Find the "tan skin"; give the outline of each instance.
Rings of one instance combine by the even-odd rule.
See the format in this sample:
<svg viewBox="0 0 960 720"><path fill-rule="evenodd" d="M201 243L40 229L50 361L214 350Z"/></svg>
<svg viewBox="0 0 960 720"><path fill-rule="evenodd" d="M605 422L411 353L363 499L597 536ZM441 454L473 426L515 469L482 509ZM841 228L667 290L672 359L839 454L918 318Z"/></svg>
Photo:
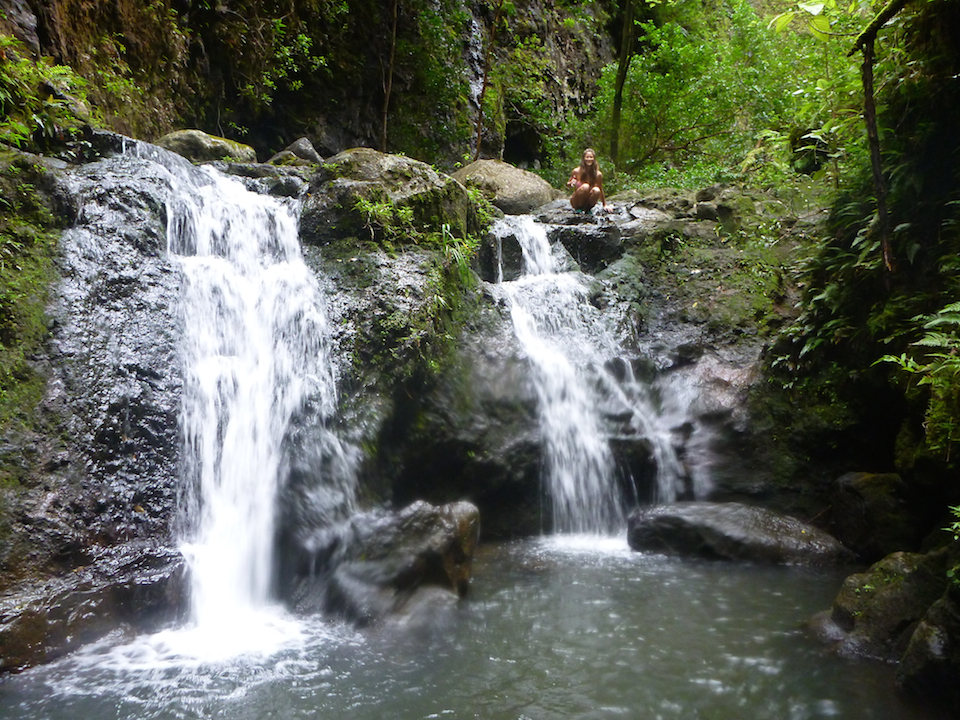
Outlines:
<svg viewBox="0 0 960 720"><path fill-rule="evenodd" d="M608 209L604 194L602 183L602 175L597 164L595 153L591 148L583 152L581 163L578 167L574 168L568 181L567 186L575 189L570 199L570 204L574 209L587 211L596 206L598 202L602 204L604 211ZM592 182L589 178L591 168L594 170Z"/></svg>

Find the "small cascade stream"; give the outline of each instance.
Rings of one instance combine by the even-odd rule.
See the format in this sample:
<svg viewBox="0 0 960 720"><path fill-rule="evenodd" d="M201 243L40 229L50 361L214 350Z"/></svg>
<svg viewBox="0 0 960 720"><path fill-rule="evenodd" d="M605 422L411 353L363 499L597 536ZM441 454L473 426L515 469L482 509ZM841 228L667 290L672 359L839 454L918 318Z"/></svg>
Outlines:
<svg viewBox="0 0 960 720"><path fill-rule="evenodd" d="M543 228L528 218L506 218L497 229L520 239L526 268L522 278L497 285L508 304L518 340L529 361L540 410L545 469L560 536L480 547L471 590L447 625L376 627L362 633L315 615L292 616L273 599L277 501L303 443L304 425L333 473L323 479L323 519L340 520L356 506L352 453L325 425L334 414L336 374L323 293L300 257L295 206L247 192L239 183L138 143L128 152L168 168L168 254L182 275L182 436L184 456L181 537L193 580L191 614L185 626L142 637L111 635L58 660L0 679L0 717L12 720L262 718L611 717L874 718L878 720L937 720L901 703L893 693L892 669L882 664L849 664L799 631L803 619L827 606L844 574L837 571L682 561L628 550L621 532L626 503L610 431L613 415L652 446L658 500L675 500L682 484L706 487L709 469L689 451L697 446L697 429L688 430L684 456L675 439L695 404L695 388L678 372L641 378L599 309L590 304L584 275L565 271Z"/></svg>
<svg viewBox="0 0 960 720"><path fill-rule="evenodd" d="M517 338L530 361L540 408L541 428L545 449L545 482L553 509L554 530L563 533L615 534L624 527L624 499L613 458L601 409L612 403L628 410L632 428L649 442L656 467L656 502L674 502L683 477L693 475L695 488L702 491L708 482L705 467L691 468L679 458L674 442L675 428L683 425L691 402L682 383L657 380L653 383L642 382L637 376L603 314L588 302L588 287L580 272L561 272L555 250L550 245L545 227L528 215L501 219L493 231L497 238L514 237L520 244L524 264L520 279L503 283L502 265L497 274L507 297ZM611 363L619 370L619 378L610 371Z"/></svg>

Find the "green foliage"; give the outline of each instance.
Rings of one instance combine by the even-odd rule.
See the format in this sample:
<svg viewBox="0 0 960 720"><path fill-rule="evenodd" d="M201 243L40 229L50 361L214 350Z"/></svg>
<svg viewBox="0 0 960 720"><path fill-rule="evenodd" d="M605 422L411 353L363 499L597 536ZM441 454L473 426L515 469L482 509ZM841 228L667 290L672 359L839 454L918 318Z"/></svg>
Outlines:
<svg viewBox="0 0 960 720"><path fill-rule="evenodd" d="M0 156L0 282L0 426L4 426L13 419L26 417L40 399L45 384L27 361L45 337L47 323L44 311L48 288L53 276L52 259L58 236L57 222L38 186L46 182L45 170L22 159Z"/></svg>
<svg viewBox="0 0 960 720"><path fill-rule="evenodd" d="M929 394L924 424L927 448L949 460L960 438L960 302L948 305L936 313L915 318L925 332L921 339L911 344L912 352L883 356L878 362L892 362L908 374L919 377L918 386L928 386Z"/></svg>
<svg viewBox="0 0 960 720"><path fill-rule="evenodd" d="M950 506L949 510L957 520L950 523L944 530L951 533L955 542L960 541L960 506ZM955 586L960 586L960 565L957 565L947 570L946 575Z"/></svg>
<svg viewBox="0 0 960 720"><path fill-rule="evenodd" d="M960 294L958 275L960 247L960 169L954 161L960 145L955 129L960 121L960 92L954 79L960 68L960 9L952 2L924 2L882 32L884 60L877 65L877 102L891 222L893 250L899 266L896 273L888 273L882 263L873 189L865 156L850 157L844 191L833 205L829 227L830 235L806 261L802 275L804 312L779 347L781 361L793 371L836 360L856 369L869 366L882 355L913 359L931 372L938 368L913 354L924 345L908 349L908 344L920 334L932 332L922 325L938 315L933 311L953 303ZM934 401L945 431L947 427L945 397ZM939 432L938 447L951 435Z"/></svg>
<svg viewBox="0 0 960 720"><path fill-rule="evenodd" d="M39 150L89 121L85 107L87 83L68 67L53 64L47 57L34 62L21 43L12 37L0 35L0 143L22 149Z"/></svg>
<svg viewBox="0 0 960 720"><path fill-rule="evenodd" d="M783 167L782 146L771 150L772 139L786 138L796 116L799 102L795 94L799 86L796 70L809 60L809 44L792 37L787 45L778 43L749 4L740 0L727 0L708 10L699 3L681 1L654 6L651 19L638 22L638 55L630 62L623 93L619 170L642 175L647 183L670 179L685 186L742 176L752 166L767 168L772 157ZM575 146L608 147L617 66L605 67L592 112L574 128ZM691 180L676 179L689 171Z"/></svg>
<svg viewBox="0 0 960 720"><path fill-rule="evenodd" d="M401 242L408 241L416 243L420 237L413 225L413 211L411 207L397 205L383 192L371 198L357 197L354 202L354 207L363 216L365 225L370 234L370 239L385 239L389 242Z"/></svg>

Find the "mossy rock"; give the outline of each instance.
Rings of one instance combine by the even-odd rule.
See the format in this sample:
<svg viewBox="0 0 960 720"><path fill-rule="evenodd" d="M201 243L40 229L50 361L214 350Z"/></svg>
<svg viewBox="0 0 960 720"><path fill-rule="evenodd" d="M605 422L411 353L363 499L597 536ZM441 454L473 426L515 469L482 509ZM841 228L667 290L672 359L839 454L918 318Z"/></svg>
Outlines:
<svg viewBox="0 0 960 720"><path fill-rule="evenodd" d="M340 238L356 237L401 243L420 242L427 234L447 232L458 239L479 231L477 207L467 191L459 182L422 162L365 148L357 148L342 152L329 159L311 181L301 216L301 237L306 244L323 245Z"/></svg>
<svg viewBox="0 0 960 720"><path fill-rule="evenodd" d="M224 138L207 134L199 130L187 129L170 133L158 139L155 144L180 155L195 163L206 162L218 160L232 160L238 162L257 162L256 152L252 147Z"/></svg>

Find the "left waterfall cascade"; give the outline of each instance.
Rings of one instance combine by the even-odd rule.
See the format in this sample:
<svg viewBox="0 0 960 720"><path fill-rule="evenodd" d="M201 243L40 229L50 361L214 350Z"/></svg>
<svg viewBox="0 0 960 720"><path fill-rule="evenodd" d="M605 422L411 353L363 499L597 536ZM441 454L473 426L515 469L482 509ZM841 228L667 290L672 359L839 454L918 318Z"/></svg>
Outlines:
<svg viewBox="0 0 960 720"><path fill-rule="evenodd" d="M167 206L168 252L183 274L181 359L183 378L181 417L183 541L181 547L190 569L191 614L189 624L198 646L215 645L219 654L250 652L249 643L282 641L288 619L272 598L279 493L290 465L289 436L293 424L309 412L314 441L323 453L339 455L325 467L350 468L348 449L325 427L336 408L336 372L331 354L325 302L317 278L302 260L296 202L259 195L211 168L197 168L165 152L139 146L137 150L170 170L172 190ZM354 510L354 478L348 469L320 479L336 501L329 514L343 517ZM258 640L253 630L259 626L267 637Z"/></svg>

